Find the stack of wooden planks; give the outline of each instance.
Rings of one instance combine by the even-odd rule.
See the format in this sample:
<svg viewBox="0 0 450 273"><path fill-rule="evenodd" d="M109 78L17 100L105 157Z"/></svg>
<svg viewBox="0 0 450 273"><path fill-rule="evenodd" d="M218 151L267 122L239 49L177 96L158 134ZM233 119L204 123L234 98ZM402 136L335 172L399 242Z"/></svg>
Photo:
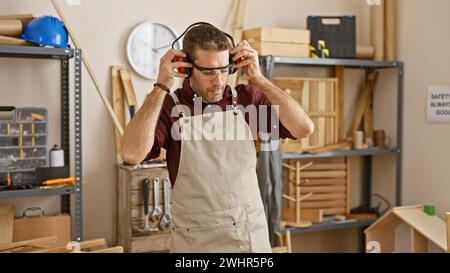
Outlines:
<svg viewBox="0 0 450 273"><path fill-rule="evenodd" d="M284 90L293 98L300 103L300 104L313 121L315 125L315 133L309 137L299 140L283 140L283 151L290 153L300 153L308 149L316 148L337 143L339 138L338 133L338 128L343 122L338 115L338 91L337 93L338 82L337 78L310 78L288 77L277 77L272 79L275 85Z"/></svg>

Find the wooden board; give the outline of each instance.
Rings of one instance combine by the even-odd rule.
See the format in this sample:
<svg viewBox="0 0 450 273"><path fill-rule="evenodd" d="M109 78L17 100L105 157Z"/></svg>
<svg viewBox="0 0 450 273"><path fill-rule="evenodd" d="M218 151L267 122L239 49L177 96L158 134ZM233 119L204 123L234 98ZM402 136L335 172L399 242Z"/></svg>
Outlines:
<svg viewBox="0 0 450 273"><path fill-rule="evenodd" d="M351 167L350 159L349 157L345 157L346 167L347 174L346 181L346 190L347 188L345 200L346 200L346 213L344 214L349 214L350 212L350 205L351 207L350 198L351 194L350 191L351 187L350 186L350 176L352 172Z"/></svg>
<svg viewBox="0 0 450 273"><path fill-rule="evenodd" d="M309 84L309 90L307 89L309 93L310 101L309 103L310 107L310 112L318 112L319 110L319 98L318 81L310 81ZM320 133L322 132L320 131L324 129L319 127L319 120L320 118L316 115L311 117L311 119L314 123L315 127L314 133L310 136L309 141L310 139L310 147L319 147L323 146L323 142L322 141L322 146L319 142L319 135L324 135ZM304 148L303 145L302 148Z"/></svg>
<svg viewBox="0 0 450 273"><path fill-rule="evenodd" d="M308 149L316 148L337 143L339 138L339 123L338 110L339 96L337 88L338 84L337 78L312 78L290 77L275 77L272 82L280 88L284 90L288 90L288 94L297 101L298 101L305 111L311 118L315 126L315 131L310 137L299 140L282 140L282 148L284 152L301 152Z"/></svg>
<svg viewBox="0 0 450 273"><path fill-rule="evenodd" d="M301 209L301 220L310 221L313 223L321 223L323 220L323 211L319 209L320 210L314 209ZM283 209L282 210L282 214L281 219L284 221L291 222L295 222L295 209L289 209L285 208Z"/></svg>
<svg viewBox="0 0 450 273"><path fill-rule="evenodd" d="M123 247L119 246L115 246L117 247L106 248L95 250L88 252L89 253L124 253L124 251Z"/></svg>
<svg viewBox="0 0 450 273"><path fill-rule="evenodd" d="M120 167L117 167L117 195L116 216L116 240L117 244L123 246L125 252L131 252L131 238L132 234L131 215L131 190L129 184L132 179L131 176L132 176L131 172L124 169Z"/></svg>
<svg viewBox="0 0 450 273"><path fill-rule="evenodd" d="M355 111L352 118L347 135L347 137L351 137L354 131L358 130L364 115L366 109L371 100L375 84L377 80L378 76L378 72L376 71L368 74L363 88L359 96Z"/></svg>
<svg viewBox="0 0 450 273"><path fill-rule="evenodd" d="M105 239L101 238L99 239L95 239L84 241L79 242L79 246L80 250L85 251L83 250L89 249L103 247L101 248L107 247L107 243ZM27 252L30 253L68 253L73 251L75 247L67 247L67 245L63 245L65 246L54 247L38 250Z"/></svg>
<svg viewBox="0 0 450 273"><path fill-rule="evenodd" d="M303 172L301 177L304 179L307 178L345 178L346 176L346 171L337 170L339 171L332 170L328 170L326 171L307 171Z"/></svg>
<svg viewBox="0 0 450 273"><path fill-rule="evenodd" d="M333 186L335 185L331 186L327 185L328 186L316 186L318 187L303 186L301 189L301 193L304 194L312 192L313 193L345 193L346 191L346 187L345 185ZM305 183L306 186L309 183ZM304 172L307 173L309 172Z"/></svg>
<svg viewBox="0 0 450 273"><path fill-rule="evenodd" d="M243 31L243 38L249 40L262 41L267 42L290 43L306 44L309 45L310 43L310 30L298 29L276 28L270 28L258 27L256 28L248 29Z"/></svg>
<svg viewBox="0 0 450 273"><path fill-rule="evenodd" d="M33 239L16 242L7 243L3 244L0 245L0 253L4 252L9 253L21 252L25 252L37 249L47 248L55 246L55 245L57 241L57 237L55 236L47 236L49 237L35 238Z"/></svg>
<svg viewBox="0 0 450 273"><path fill-rule="evenodd" d="M131 81L131 77L130 72L128 68L121 68L120 71L120 76L122 80L123 86L125 92L125 96L128 106L135 106L135 112L137 112L138 108L138 106L133 85Z"/></svg>
<svg viewBox="0 0 450 273"><path fill-rule="evenodd" d="M38 216L18 218L14 220L14 229L13 240L14 242L27 240L41 237L52 236L57 236L57 245L64 245L71 240L71 220L69 215L63 214L64 215L48 216Z"/></svg>
<svg viewBox="0 0 450 273"><path fill-rule="evenodd" d="M14 207L8 206L0 206L0 244L9 243L13 241L13 232L14 212Z"/></svg>
<svg viewBox="0 0 450 273"><path fill-rule="evenodd" d="M321 147L315 148L309 148L304 150L304 152L312 154L316 154L333 151L340 150L349 150L353 147L352 146L350 142L341 142L336 144L326 145Z"/></svg>
<svg viewBox="0 0 450 273"><path fill-rule="evenodd" d="M337 87L337 99L336 97L337 103L337 117L338 123L337 121L338 131L337 129L338 135L338 141L343 141L345 137L344 126L344 98L345 100L344 93L344 72L345 70L343 66L336 66L334 71L334 75L337 79L338 80Z"/></svg>
<svg viewBox="0 0 450 273"><path fill-rule="evenodd" d="M327 179L308 179L307 181L309 186L332 185L345 185L346 183L346 179L344 178L329 178ZM303 183L306 183L306 179L301 179L302 184Z"/></svg>
<svg viewBox="0 0 450 273"><path fill-rule="evenodd" d="M310 53L310 44L296 44L284 43L257 41L250 40L249 43L251 47L258 51L259 55L271 55L276 56L297 57L309 57Z"/></svg>
<svg viewBox="0 0 450 273"><path fill-rule="evenodd" d="M125 109L124 92L122 83L120 77L119 72L122 67L118 66L111 66L112 93L113 109L119 121L123 128L125 128ZM122 137L119 131L115 127L115 136L116 158L116 164L123 164L123 160L121 156Z"/></svg>
<svg viewBox="0 0 450 273"><path fill-rule="evenodd" d="M423 235L418 232L413 228L410 228L411 242L411 253L427 253L428 251L428 241Z"/></svg>
<svg viewBox="0 0 450 273"><path fill-rule="evenodd" d="M447 212L446 215L446 223L447 239L447 253L450 253L450 212Z"/></svg>
<svg viewBox="0 0 450 273"><path fill-rule="evenodd" d="M366 108L364 111L363 118L364 138L364 142L373 145L373 110L372 103L373 99L371 98L374 96L370 96L367 103L366 104Z"/></svg>
<svg viewBox="0 0 450 273"><path fill-rule="evenodd" d="M136 253L157 252L168 252L170 248L170 234L158 234L143 236L132 237L131 244L132 253Z"/></svg>

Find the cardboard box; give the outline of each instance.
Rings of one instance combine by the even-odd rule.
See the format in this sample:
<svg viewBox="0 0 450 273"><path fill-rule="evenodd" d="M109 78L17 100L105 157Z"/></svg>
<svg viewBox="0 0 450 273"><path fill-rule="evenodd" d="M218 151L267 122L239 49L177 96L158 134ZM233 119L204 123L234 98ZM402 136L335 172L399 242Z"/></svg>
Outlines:
<svg viewBox="0 0 450 273"><path fill-rule="evenodd" d="M266 42L288 43L301 44L305 44L310 45L310 30L298 29L276 28L269 28L259 27L257 28L249 29L243 31L243 37L248 40L252 40Z"/></svg>
<svg viewBox="0 0 450 273"><path fill-rule="evenodd" d="M295 44L283 43L269 42L249 41L249 43L254 49L258 51L259 55L271 55L276 56L297 57L310 57L310 46L305 44Z"/></svg>

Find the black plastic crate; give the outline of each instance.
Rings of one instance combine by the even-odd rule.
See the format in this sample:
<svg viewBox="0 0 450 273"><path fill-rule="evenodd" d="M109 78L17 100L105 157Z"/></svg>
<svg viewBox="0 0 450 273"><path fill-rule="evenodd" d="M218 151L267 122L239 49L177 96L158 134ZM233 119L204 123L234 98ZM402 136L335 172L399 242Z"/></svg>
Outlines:
<svg viewBox="0 0 450 273"><path fill-rule="evenodd" d="M311 33L311 45L317 49L318 40L324 40L326 44L326 47L330 52L329 58L356 58L356 16L308 16L307 21L307 27Z"/></svg>

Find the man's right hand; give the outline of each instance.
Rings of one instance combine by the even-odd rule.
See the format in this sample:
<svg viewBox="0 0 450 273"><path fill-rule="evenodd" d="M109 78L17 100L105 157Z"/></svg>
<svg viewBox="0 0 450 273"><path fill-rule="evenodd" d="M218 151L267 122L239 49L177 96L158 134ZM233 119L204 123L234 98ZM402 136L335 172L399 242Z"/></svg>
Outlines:
<svg viewBox="0 0 450 273"><path fill-rule="evenodd" d="M185 58L186 54L182 51L173 49L169 49L171 50L167 51L160 61L159 73L158 75L157 82L161 83L165 85L169 88L171 88L173 84L175 77L187 78L187 74L178 72L178 68L182 67L186 67L188 68L192 67L192 64L187 62L180 62L172 61L177 57L181 57Z"/></svg>

